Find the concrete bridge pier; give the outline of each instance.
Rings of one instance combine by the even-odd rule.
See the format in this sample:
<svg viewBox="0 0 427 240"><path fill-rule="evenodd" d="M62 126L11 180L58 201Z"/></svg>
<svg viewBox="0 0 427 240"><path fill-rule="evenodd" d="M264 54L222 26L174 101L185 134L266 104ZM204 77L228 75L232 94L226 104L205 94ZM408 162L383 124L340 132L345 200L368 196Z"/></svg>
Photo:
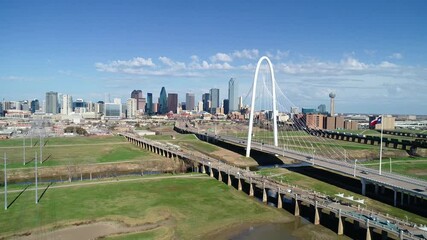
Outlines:
<svg viewBox="0 0 427 240"><path fill-rule="evenodd" d="M218 181L222 182L222 178L221 171L222 170L218 169Z"/></svg>
<svg viewBox="0 0 427 240"><path fill-rule="evenodd" d="M212 177L214 177L213 170L212 166L209 166L210 177L214 178Z"/></svg>
<svg viewBox="0 0 427 240"><path fill-rule="evenodd" d="M314 221L314 225L319 225L320 223L320 218L317 205L317 201L315 201L315 207L314 205L315 210Z"/></svg>
<svg viewBox="0 0 427 240"><path fill-rule="evenodd" d="M250 185L249 183L250 187L249 192L249 196L252 197L254 196L254 191L253 187L252 178L250 178Z"/></svg>
<svg viewBox="0 0 427 240"><path fill-rule="evenodd" d="M371 236L369 226L369 219L367 219L366 222L366 229L367 227L366 234L366 240L371 240Z"/></svg>
<svg viewBox="0 0 427 240"><path fill-rule="evenodd" d="M298 196L299 195L295 194L295 203L294 216L300 216L300 211L298 201Z"/></svg>
<svg viewBox="0 0 427 240"><path fill-rule="evenodd" d="M337 234L339 235L343 235L344 231L343 222L342 223L341 209L339 209L338 214L338 229Z"/></svg>
<svg viewBox="0 0 427 240"><path fill-rule="evenodd" d="M282 207L282 203L281 192L280 194L281 190L279 186L277 194L277 208L281 209L283 206Z"/></svg>
<svg viewBox="0 0 427 240"><path fill-rule="evenodd" d="M242 191L242 186L240 176L238 178L238 191Z"/></svg>
<svg viewBox="0 0 427 240"><path fill-rule="evenodd" d="M204 164L202 166L202 173L205 174L206 174L206 170Z"/></svg>
<svg viewBox="0 0 427 240"><path fill-rule="evenodd" d="M230 186L232 185L230 174L229 170L227 176L227 185Z"/></svg>
<svg viewBox="0 0 427 240"><path fill-rule="evenodd" d="M263 203L267 203L267 195L265 187L265 183L263 183L263 194L262 201Z"/></svg>
<svg viewBox="0 0 427 240"><path fill-rule="evenodd" d="M379 185L378 184L374 184L375 190L375 195L378 195Z"/></svg>

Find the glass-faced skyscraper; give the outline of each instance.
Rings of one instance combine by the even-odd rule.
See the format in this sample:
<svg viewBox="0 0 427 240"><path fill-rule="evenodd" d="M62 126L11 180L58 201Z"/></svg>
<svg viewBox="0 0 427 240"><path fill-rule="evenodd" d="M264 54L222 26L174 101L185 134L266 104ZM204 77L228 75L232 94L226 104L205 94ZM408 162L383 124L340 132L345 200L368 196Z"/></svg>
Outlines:
<svg viewBox="0 0 427 240"><path fill-rule="evenodd" d="M211 112L215 112L216 110L220 105L219 98L220 98L219 93L219 89L215 88L211 88L213 89L210 89L210 94L211 108Z"/></svg>
<svg viewBox="0 0 427 240"><path fill-rule="evenodd" d="M58 93L56 92L51 91L46 93L46 107L45 112L47 113L56 114L59 112L58 99Z"/></svg>
<svg viewBox="0 0 427 240"><path fill-rule="evenodd" d="M160 94L159 101L159 113L162 114L166 114L168 111L168 107L167 94L165 88L166 87L162 87Z"/></svg>
<svg viewBox="0 0 427 240"><path fill-rule="evenodd" d="M239 110L238 105L238 83L236 79L232 78L229 80L228 97L229 102L228 109L230 112Z"/></svg>
<svg viewBox="0 0 427 240"><path fill-rule="evenodd" d="M147 93L147 97L146 112L147 114L152 115L153 113L153 102L152 93Z"/></svg>
<svg viewBox="0 0 427 240"><path fill-rule="evenodd" d="M202 96L203 108L202 110L206 112L210 112L210 94L208 93L204 93Z"/></svg>

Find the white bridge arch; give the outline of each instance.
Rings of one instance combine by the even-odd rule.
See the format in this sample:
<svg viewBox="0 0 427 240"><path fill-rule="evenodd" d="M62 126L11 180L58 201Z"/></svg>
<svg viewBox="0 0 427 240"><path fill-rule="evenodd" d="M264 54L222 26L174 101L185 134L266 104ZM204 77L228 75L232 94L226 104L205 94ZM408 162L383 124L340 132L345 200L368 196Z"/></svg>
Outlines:
<svg viewBox="0 0 427 240"><path fill-rule="evenodd" d="M253 127L253 121L254 117L255 101L256 88L258 77L259 69L261 65L261 63L265 60L267 63L269 67L271 79L272 87L273 108L272 113L273 111L273 124L274 142L274 146L278 146L278 140L277 117L276 95L275 86L275 82L276 84L274 73L273 66L270 60L267 56L262 56L259 60L257 64L254 78L253 87L252 97L251 102L251 106L248 135L246 153L246 157L249 157L250 155L252 137Z"/></svg>

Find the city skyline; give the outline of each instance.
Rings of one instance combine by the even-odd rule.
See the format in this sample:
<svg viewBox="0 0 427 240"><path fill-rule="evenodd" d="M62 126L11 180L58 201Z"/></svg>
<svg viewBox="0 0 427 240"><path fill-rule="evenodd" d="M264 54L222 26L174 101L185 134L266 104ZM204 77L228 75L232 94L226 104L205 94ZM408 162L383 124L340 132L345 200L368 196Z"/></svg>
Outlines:
<svg viewBox="0 0 427 240"><path fill-rule="evenodd" d="M39 99L43 101L45 92L52 91L91 101L104 100L107 93L126 100L131 89L140 89L145 93L153 93L153 100L158 98L159 89L164 86L170 91L178 94L180 103L185 101L185 93L193 92L197 101L212 88L218 88L223 93L227 93L227 81L232 77L239 80L239 96L245 96L251 87L256 61L260 56L267 55L272 59L278 84L295 105L301 107L315 107L321 104L329 104L327 94L332 91L337 93L336 112L409 114L427 114L427 98L424 93L427 89L427 61L423 53L427 50L427 32L422 23L427 21L425 1L412 1L408 3L401 1L326 2L308 1L270 1L268 5L261 1L226 1L204 2L188 1L186 5L171 1L139 2L129 1L119 4L115 1L69 3L48 1L1 1L0 6L0 49L2 53L0 57L0 97L12 101Z"/></svg>

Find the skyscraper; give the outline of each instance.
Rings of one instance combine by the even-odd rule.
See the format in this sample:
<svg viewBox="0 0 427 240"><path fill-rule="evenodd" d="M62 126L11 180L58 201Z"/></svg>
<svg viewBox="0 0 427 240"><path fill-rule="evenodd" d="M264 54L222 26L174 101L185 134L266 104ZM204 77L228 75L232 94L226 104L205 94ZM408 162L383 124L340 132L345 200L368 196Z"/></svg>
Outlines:
<svg viewBox="0 0 427 240"><path fill-rule="evenodd" d="M220 96L219 89L215 88L211 88L213 89L210 89L210 93L211 109L211 113L215 113L217 108L220 106Z"/></svg>
<svg viewBox="0 0 427 240"><path fill-rule="evenodd" d="M136 117L137 109L137 99L133 98L131 98L127 100L127 108L126 117L129 118L134 118Z"/></svg>
<svg viewBox="0 0 427 240"><path fill-rule="evenodd" d="M61 114L65 115L69 115L73 111L72 108L73 103L71 95L63 94L62 97L62 103L61 110Z"/></svg>
<svg viewBox="0 0 427 240"><path fill-rule="evenodd" d="M162 87L160 94L159 101L158 112L161 114L166 114L168 111L168 105L167 94L165 88L166 87Z"/></svg>
<svg viewBox="0 0 427 240"><path fill-rule="evenodd" d="M145 112L146 100L143 96L142 90L133 90L131 93L131 98L133 98L137 100L137 109L140 113L144 113Z"/></svg>
<svg viewBox="0 0 427 240"><path fill-rule="evenodd" d="M194 93L186 93L186 110L193 111L195 107L195 98Z"/></svg>
<svg viewBox="0 0 427 240"><path fill-rule="evenodd" d="M229 107L230 103L229 105L229 99L224 99L223 102L224 114L228 114L230 112Z"/></svg>
<svg viewBox="0 0 427 240"><path fill-rule="evenodd" d="M35 113L40 108L38 99L35 99L31 101L31 113Z"/></svg>
<svg viewBox="0 0 427 240"><path fill-rule="evenodd" d="M228 108L230 112L234 111L238 111L239 109L238 104L239 106L238 93L238 83L236 79L232 78L229 81L228 96L228 100L229 100L228 104ZM224 104L224 108L226 107Z"/></svg>
<svg viewBox="0 0 427 240"><path fill-rule="evenodd" d="M168 96L167 100L168 112L172 111L173 113L177 113L178 105L178 94L174 93L169 93Z"/></svg>
<svg viewBox="0 0 427 240"><path fill-rule="evenodd" d="M46 113L57 114L59 109L58 106L58 93L56 92L51 91L46 93L46 104L45 111Z"/></svg>
<svg viewBox="0 0 427 240"><path fill-rule="evenodd" d="M131 98L137 99L139 98L143 98L143 95L142 90L133 90L131 93Z"/></svg>
<svg viewBox="0 0 427 240"><path fill-rule="evenodd" d="M147 99L146 108L146 112L148 115L152 115L153 113L153 102L152 93L147 93Z"/></svg>
<svg viewBox="0 0 427 240"><path fill-rule="evenodd" d="M209 93L205 93L202 95L203 109L200 109L200 111L202 110L206 112L210 112L210 95Z"/></svg>

